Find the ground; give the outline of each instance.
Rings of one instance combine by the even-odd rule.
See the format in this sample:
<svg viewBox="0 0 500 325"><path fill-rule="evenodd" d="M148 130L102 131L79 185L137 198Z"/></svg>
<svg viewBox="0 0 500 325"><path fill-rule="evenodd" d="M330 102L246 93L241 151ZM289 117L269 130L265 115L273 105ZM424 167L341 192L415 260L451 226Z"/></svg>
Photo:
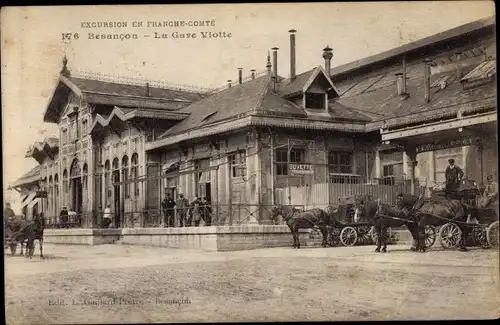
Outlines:
<svg viewBox="0 0 500 325"><path fill-rule="evenodd" d="M372 246L326 248L275 248L223 253L148 247L117 245L87 246L69 246L44 244L45 259L41 260L37 253L31 260L18 256L5 255L6 287L6 324L39 324L160 322L282 321L452 319L497 318L500 312L498 251L475 249L468 252L433 250L426 253L409 252L408 246L389 246L388 254L374 253Z"/></svg>

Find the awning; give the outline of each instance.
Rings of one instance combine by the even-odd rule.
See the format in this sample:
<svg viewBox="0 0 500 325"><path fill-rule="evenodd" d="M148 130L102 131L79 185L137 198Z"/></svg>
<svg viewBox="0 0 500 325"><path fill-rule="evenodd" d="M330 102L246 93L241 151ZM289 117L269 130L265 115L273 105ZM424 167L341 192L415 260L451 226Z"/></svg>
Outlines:
<svg viewBox="0 0 500 325"><path fill-rule="evenodd" d="M36 192L31 192L31 194L30 192L22 202L23 205L29 205L34 199L36 195Z"/></svg>

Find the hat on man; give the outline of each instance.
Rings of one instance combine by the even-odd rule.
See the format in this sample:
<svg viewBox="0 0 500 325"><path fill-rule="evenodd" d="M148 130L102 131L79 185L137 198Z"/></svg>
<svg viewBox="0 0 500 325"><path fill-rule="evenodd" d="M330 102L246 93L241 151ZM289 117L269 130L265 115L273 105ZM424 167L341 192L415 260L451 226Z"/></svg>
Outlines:
<svg viewBox="0 0 500 325"><path fill-rule="evenodd" d="M454 159L450 159L447 161L451 164L454 164L455 162L455 160Z"/></svg>
<svg viewBox="0 0 500 325"><path fill-rule="evenodd" d="M493 176L492 175L488 175L487 178L488 182L490 180L493 180Z"/></svg>

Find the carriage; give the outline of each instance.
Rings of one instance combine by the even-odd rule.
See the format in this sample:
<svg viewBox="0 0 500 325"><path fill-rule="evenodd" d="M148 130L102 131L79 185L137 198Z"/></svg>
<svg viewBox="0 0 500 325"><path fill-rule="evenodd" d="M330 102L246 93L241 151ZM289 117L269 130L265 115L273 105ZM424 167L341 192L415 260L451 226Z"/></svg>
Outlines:
<svg viewBox="0 0 500 325"><path fill-rule="evenodd" d="M371 223L364 220L356 220L355 215L355 201L358 196L352 196L347 198L339 199L339 204L332 213L336 216L336 221L333 226L329 226L328 237L328 243L332 246L337 246L341 243L343 246L366 245L374 244L377 240L375 232ZM394 234L389 228L389 234L390 242L393 242L395 238Z"/></svg>
<svg viewBox="0 0 500 325"><path fill-rule="evenodd" d="M468 246L479 246L483 248L498 247L498 212L493 208L480 208L477 204L477 198L480 197L480 192L475 182L468 179L463 179L455 195L454 199L458 199L469 206L469 212L473 211L477 221L476 223L462 223L462 226L470 228L469 237L467 241ZM455 248L459 246L462 231L459 226L460 221L451 221L439 227L431 226L426 226L426 248L431 247L434 243L438 233L441 246L445 249ZM431 199L436 200L446 200L444 191L440 189L432 191Z"/></svg>
<svg viewBox="0 0 500 325"><path fill-rule="evenodd" d="M16 233L12 231L12 227L13 228L15 229L20 227L21 221L21 217L19 216L15 216L13 220L8 221L8 223L4 228L4 249L9 248L12 255L15 255L17 248L17 246L18 242L14 239L16 234Z"/></svg>

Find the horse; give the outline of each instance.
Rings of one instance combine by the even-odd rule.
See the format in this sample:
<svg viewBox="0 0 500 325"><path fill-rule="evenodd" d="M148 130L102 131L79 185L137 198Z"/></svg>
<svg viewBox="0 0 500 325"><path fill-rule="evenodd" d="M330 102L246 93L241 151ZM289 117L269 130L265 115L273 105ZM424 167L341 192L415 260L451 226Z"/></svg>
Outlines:
<svg viewBox="0 0 500 325"><path fill-rule="evenodd" d="M402 208L395 207L385 204L378 200L377 204L378 206L377 211L374 217L374 231L378 234L375 252L380 252L382 246L382 251L384 254L387 250L387 244L388 240L387 231L388 227L397 227L406 226L414 239L414 245L410 249L421 252L425 252L425 227L422 221L415 216L417 215L409 211L405 206ZM398 202L400 206L402 204ZM415 236L417 239L415 242Z"/></svg>
<svg viewBox="0 0 500 325"><path fill-rule="evenodd" d="M273 207L272 212L272 218L275 218L279 215L281 215L292 233L294 242L293 247L299 249L300 245L298 229L308 229L318 227L322 234L322 247L326 247L327 245L328 228L327 227L331 222L329 214L323 210L318 208L314 208L306 211L302 211L289 205L278 205Z"/></svg>
<svg viewBox="0 0 500 325"><path fill-rule="evenodd" d="M382 216L389 216L383 213L379 213L379 208L383 208L387 209L387 206L380 207L380 202L373 199L371 195L367 195L357 196L355 199L355 222L362 220L370 223L374 226L374 230L378 235L377 246L380 242L380 238L383 241L388 240L386 233L388 228L397 226L406 225L412 236L414 245L413 243L411 250L417 250L417 243L420 237L419 235L421 230L417 223L411 222L414 220L409 220L410 216L408 213L412 210L414 206L420 197L409 195L398 194L397 207L400 211L392 208L389 214L394 217L408 220L403 223L399 222L396 225L395 219L391 222L379 218ZM385 245L382 251L386 253L386 247ZM376 251L380 251L380 247L378 245Z"/></svg>
<svg viewBox="0 0 500 325"><path fill-rule="evenodd" d="M424 200L415 206L415 210L420 220L425 224L436 226L441 226L448 223L454 223L461 229L461 237L459 245L461 251L467 251L465 245L468 235L472 228L467 222L468 216L474 209L474 208L458 200L431 199L433 198Z"/></svg>
<svg viewBox="0 0 500 325"><path fill-rule="evenodd" d="M23 249L25 240L19 241L13 240L12 235L13 235L20 231L20 230L26 223L27 222L22 222L15 220L9 220L6 225L7 227L6 231L7 230L9 230L11 234L10 236L11 236L7 246L11 246L11 252L14 253L18 242L19 242L21 246L21 250L20 255L23 255ZM26 257L28 254L28 246L26 246Z"/></svg>
<svg viewBox="0 0 500 325"><path fill-rule="evenodd" d="M17 242L24 243L22 242L27 241L26 248L26 257L32 258L34 251L34 241L37 240L39 241L40 249L40 258L43 258L43 233L45 226L45 219L41 216L36 216L32 221L28 221L22 225L18 231L13 234L10 241L11 245Z"/></svg>

